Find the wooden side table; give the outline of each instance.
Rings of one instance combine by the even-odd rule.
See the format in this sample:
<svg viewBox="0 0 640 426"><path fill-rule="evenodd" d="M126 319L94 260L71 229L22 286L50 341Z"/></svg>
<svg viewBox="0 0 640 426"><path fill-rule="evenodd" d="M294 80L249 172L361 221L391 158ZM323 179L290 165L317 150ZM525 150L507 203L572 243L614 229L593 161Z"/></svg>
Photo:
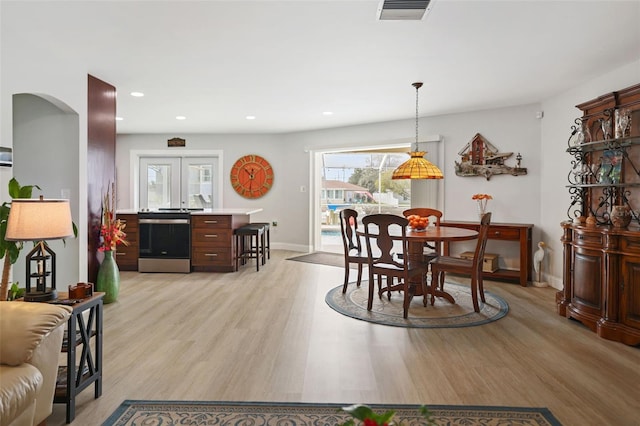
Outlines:
<svg viewBox="0 0 640 426"><path fill-rule="evenodd" d="M519 270L515 270L499 269L494 272L483 272L483 277L489 279L497 279L516 282L525 287L532 278L532 269L533 265L532 256L532 234L533 224L505 223L490 223L488 239L493 240L516 241L519 243ZM446 221L442 221L440 226L445 226L479 230L480 222ZM444 242L444 255L449 255L449 244Z"/></svg>
<svg viewBox="0 0 640 426"><path fill-rule="evenodd" d="M96 399L102 395L103 308L103 301L104 293L96 292L90 297L76 303L70 304L61 302L68 298L68 294L60 292L58 302L72 307L73 311L68 321L66 334L63 343L62 351L67 353L66 366L59 366L54 402L66 404L66 422L71 423L75 417L75 400L77 395L92 384L95 384L94 393ZM90 342L91 337L96 338L92 349ZM76 355L78 347L80 351L80 358Z"/></svg>

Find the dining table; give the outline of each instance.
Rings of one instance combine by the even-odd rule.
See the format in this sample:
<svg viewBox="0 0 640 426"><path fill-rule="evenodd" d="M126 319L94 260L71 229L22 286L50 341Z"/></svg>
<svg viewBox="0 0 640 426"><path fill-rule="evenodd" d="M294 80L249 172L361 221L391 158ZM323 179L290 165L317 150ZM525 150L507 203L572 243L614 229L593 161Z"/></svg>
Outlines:
<svg viewBox="0 0 640 426"><path fill-rule="evenodd" d="M429 242L437 242L448 243L458 241L471 240L478 239L479 232L471 229L431 225L422 230L413 229L407 226L405 237L408 240L409 260L413 262L423 262L423 253L424 243ZM432 283L426 286L432 297L441 297L449 301L450 303L455 304L455 299L450 293L438 288L437 284ZM411 281L411 295L416 296L423 295L422 288L422 283L419 281ZM390 231L393 238L402 239L400 229ZM364 230L358 230L357 234L364 237L365 235Z"/></svg>
<svg viewBox="0 0 640 426"><path fill-rule="evenodd" d="M479 234L476 230L432 225L427 227L423 230L416 230L409 227L406 232L406 237L409 243L409 261L421 262L423 258L423 251L424 243L429 242L435 242L448 243L456 241L460 241L477 239ZM437 283L432 283L426 286L430 290L432 297L441 297L449 301L450 303L455 304L455 299L450 293L438 288ZM415 288L415 295L420 295L422 286L418 283L412 283ZM437 253L437 255L442 255L442 253Z"/></svg>

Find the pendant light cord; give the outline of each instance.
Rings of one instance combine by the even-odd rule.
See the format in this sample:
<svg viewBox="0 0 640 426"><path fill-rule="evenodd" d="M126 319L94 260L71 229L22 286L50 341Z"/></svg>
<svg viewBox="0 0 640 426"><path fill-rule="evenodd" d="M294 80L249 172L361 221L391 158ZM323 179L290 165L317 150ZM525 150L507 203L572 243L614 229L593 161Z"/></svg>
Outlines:
<svg viewBox="0 0 640 426"><path fill-rule="evenodd" d="M412 84L416 89L416 108L415 106L416 113L416 117L415 130L416 134L415 145L415 151L418 151L418 123L419 117L418 113L419 103L419 88L422 87L423 83L421 82L417 82Z"/></svg>

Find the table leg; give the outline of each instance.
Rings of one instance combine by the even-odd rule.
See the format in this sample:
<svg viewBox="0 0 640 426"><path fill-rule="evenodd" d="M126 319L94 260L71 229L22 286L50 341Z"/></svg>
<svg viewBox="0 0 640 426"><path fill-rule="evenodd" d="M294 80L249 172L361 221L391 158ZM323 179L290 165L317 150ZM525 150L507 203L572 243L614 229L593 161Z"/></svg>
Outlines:
<svg viewBox="0 0 640 426"><path fill-rule="evenodd" d="M68 320L67 333L67 369L66 398L66 423L71 423L75 417L75 403L76 391L75 387L76 379L76 373L75 369L76 361L76 339L77 317L78 313L73 312Z"/></svg>
<svg viewBox="0 0 640 426"><path fill-rule="evenodd" d="M431 283L425 286L431 296L431 303L433 306L436 297L440 297L444 298L453 304L455 304L455 300L452 295L439 288L438 283L438 277L434 277L432 273L432 279ZM409 257L412 262L423 262L423 242L410 242L409 247ZM423 290L422 283L415 280L411 282L414 291L414 295L424 295ZM446 245L444 250L448 250L448 245Z"/></svg>
<svg viewBox="0 0 640 426"><path fill-rule="evenodd" d="M103 341L103 303L98 303L95 308L96 312L96 332L95 349L96 357L95 361L96 371L98 375L95 383L94 396L95 398L99 398L102 393L102 363Z"/></svg>

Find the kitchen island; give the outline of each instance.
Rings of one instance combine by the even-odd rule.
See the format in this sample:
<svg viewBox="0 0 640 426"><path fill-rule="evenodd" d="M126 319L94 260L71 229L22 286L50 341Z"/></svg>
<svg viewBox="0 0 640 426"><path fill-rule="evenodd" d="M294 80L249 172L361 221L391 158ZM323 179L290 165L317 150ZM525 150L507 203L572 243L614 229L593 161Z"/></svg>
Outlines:
<svg viewBox="0 0 640 426"><path fill-rule="evenodd" d="M250 209L234 208L221 208L219 209L207 209L181 212L188 217L190 223L189 238L189 258L190 264L189 271L198 272L235 272L235 253L234 230L239 227L250 223L250 216L263 210L259 208ZM140 228L139 213L128 211L117 211L117 218L126 223L125 231L129 242L129 246L119 246L117 250L117 261L121 270L139 270L139 264L140 252L148 250L149 240L163 240L156 238L150 238L148 232ZM162 218L166 211L150 212L140 212L144 218L155 217ZM144 241L140 241L140 236L144 234ZM165 255L162 249L159 258ZM163 269L156 272L171 272Z"/></svg>

